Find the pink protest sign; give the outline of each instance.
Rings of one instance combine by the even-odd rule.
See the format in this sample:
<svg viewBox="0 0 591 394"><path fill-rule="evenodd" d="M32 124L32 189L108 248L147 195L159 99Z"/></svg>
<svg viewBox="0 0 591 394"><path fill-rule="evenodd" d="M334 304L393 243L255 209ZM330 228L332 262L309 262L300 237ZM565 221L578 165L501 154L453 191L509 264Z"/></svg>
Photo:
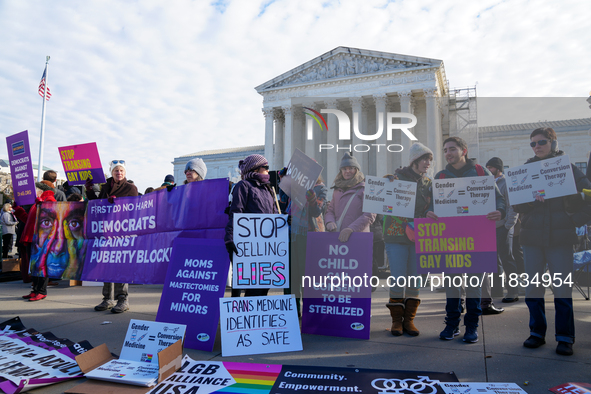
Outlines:
<svg viewBox="0 0 591 394"><path fill-rule="evenodd" d="M85 183L87 179L92 179L94 184L103 183L106 181L103 171L96 143L92 143L80 144L58 148L66 176L70 185L80 185Z"/></svg>
<svg viewBox="0 0 591 394"><path fill-rule="evenodd" d="M496 231L495 221L487 220L485 216L471 216L469 217L440 217L437 221L426 218L414 219L418 274L446 272L444 273L451 274L497 272Z"/></svg>

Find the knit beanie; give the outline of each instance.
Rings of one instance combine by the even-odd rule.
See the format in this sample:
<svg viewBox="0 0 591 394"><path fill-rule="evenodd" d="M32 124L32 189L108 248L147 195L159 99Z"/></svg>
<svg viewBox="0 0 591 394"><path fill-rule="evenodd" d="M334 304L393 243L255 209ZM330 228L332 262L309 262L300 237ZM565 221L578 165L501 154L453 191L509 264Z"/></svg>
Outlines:
<svg viewBox="0 0 591 394"><path fill-rule="evenodd" d="M243 160L239 160L239 166L242 176L264 165L268 165L268 160L263 156L258 154L254 154L247 157Z"/></svg>
<svg viewBox="0 0 591 394"><path fill-rule="evenodd" d="M184 172L186 173L188 170L192 170L196 172L202 179L205 179L207 172L207 168L204 162L201 158L195 158L187 162Z"/></svg>
<svg viewBox="0 0 591 394"><path fill-rule="evenodd" d="M121 166L125 171L126 169L126 165L124 160L112 160L110 163L110 167L109 174L111 174L112 176L113 171L116 167Z"/></svg>
<svg viewBox="0 0 591 394"><path fill-rule="evenodd" d="M430 154L433 156L433 153L431 149L419 142L416 142L410 147L409 152L409 163L411 166L413 162L423 156L423 155Z"/></svg>
<svg viewBox="0 0 591 394"><path fill-rule="evenodd" d="M354 167L358 169L359 170L361 170L360 165L356 158L352 156L347 152L346 151L341 161L339 169L343 168L344 167Z"/></svg>
<svg viewBox="0 0 591 394"><path fill-rule="evenodd" d="M486 167L493 167L501 171L502 172L504 168L503 163L501 159L497 157L493 157L486 163Z"/></svg>
<svg viewBox="0 0 591 394"><path fill-rule="evenodd" d="M174 184L175 180L174 176L170 174L168 175L164 178L164 183Z"/></svg>

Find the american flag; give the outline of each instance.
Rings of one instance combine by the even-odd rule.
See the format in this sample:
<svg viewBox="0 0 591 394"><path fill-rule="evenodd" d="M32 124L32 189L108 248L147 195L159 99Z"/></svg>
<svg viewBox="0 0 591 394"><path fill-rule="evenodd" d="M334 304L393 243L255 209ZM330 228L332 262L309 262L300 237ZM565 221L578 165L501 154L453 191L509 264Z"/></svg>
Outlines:
<svg viewBox="0 0 591 394"><path fill-rule="evenodd" d="M46 86L46 67L39 85L38 92L41 97L43 97ZM47 87L46 101L47 99L48 101L51 97L51 93L49 88Z"/></svg>

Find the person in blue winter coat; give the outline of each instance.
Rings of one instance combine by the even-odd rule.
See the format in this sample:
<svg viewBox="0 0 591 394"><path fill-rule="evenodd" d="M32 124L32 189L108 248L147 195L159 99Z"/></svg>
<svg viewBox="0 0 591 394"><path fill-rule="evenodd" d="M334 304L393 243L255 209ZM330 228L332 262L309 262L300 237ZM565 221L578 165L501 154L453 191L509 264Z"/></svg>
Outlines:
<svg viewBox="0 0 591 394"><path fill-rule="evenodd" d="M468 159L468 152L467 143L459 137L449 137L444 142L443 149L447 164L446 168L435 175L434 179L455 178L481 176L493 176L488 170L476 163L474 159ZM477 330L479 318L482 314L481 305L481 287L466 286L466 313L464 319L466 330L462 341L475 344L478 340ZM440 334L440 340L451 340L460 333L459 326L461 318L461 287L446 287L446 327ZM493 221L502 220L505 216L505 200L495 184L495 196L496 210L487 214L487 219ZM437 220L438 218L433 211L433 201L426 217ZM467 280L468 284L473 282Z"/></svg>

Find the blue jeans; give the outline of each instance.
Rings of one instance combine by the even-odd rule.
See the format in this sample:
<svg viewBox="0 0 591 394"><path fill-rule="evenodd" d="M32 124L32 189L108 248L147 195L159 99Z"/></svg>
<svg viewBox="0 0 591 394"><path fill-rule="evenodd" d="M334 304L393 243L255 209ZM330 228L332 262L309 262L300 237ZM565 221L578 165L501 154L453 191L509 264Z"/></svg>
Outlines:
<svg viewBox="0 0 591 394"><path fill-rule="evenodd" d="M573 272L573 246L549 247L541 247L522 246L525 263L525 271L530 281L534 275L538 273L538 280L542 281L541 277L545 272L547 267L552 277L559 274L563 281L567 275ZM555 311L555 332L556 340L569 343L574 343L575 334L574 317L572 298L572 287L564 284L553 288ZM541 285L537 286L530 283L526 289L526 302L530 315L529 325L530 329L530 335L541 338L545 337L547 326L544 297L545 287Z"/></svg>
<svg viewBox="0 0 591 394"><path fill-rule="evenodd" d="M471 286L471 284L480 283L483 274L473 274L467 276L465 289L466 293L466 313L464 319L464 325L472 327L478 327L479 318L482 313L481 304L481 287L477 286ZM461 299L462 287L450 286L445 282L445 287L447 300L446 305L446 316L445 320L446 324L458 327L461 320ZM454 278L462 275L449 275L450 279ZM478 278L478 281L474 279L471 277Z"/></svg>
<svg viewBox="0 0 591 394"><path fill-rule="evenodd" d="M419 288L422 284L422 278L417 275L417 268L415 244L385 243L385 248L388 258L390 269L390 276L393 277L388 279L389 293L389 297L393 299L408 298L418 298L419 294ZM406 277L406 287L402 287L396 286L396 277ZM402 278L399 282L402 283ZM411 276L416 278L410 278Z"/></svg>

